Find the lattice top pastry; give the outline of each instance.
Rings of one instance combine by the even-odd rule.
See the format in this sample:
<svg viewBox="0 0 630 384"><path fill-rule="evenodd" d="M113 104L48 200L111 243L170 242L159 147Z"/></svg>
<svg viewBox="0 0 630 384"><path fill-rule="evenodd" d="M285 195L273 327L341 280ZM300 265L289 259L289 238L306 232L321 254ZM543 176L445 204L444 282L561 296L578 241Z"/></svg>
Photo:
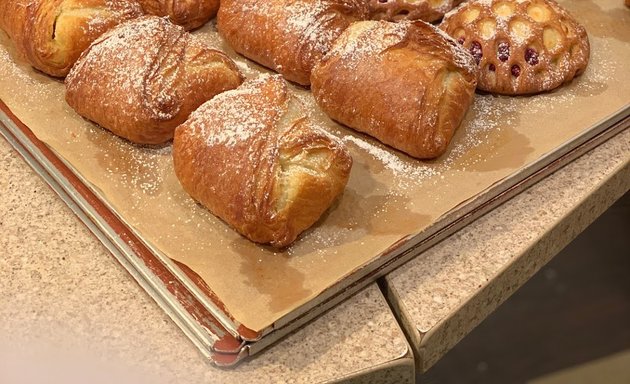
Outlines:
<svg viewBox="0 0 630 384"><path fill-rule="evenodd" d="M551 90L571 80L585 70L589 59L589 43L586 31L569 13L552 0L474 0L463 4L446 15L440 27L472 53L480 68L478 89L494 93L507 94L528 94Z"/></svg>
<svg viewBox="0 0 630 384"><path fill-rule="evenodd" d="M378 20L396 21L405 20L423 20L429 22L437 21L443 17L445 13L449 11L464 0L369 0L371 18Z"/></svg>

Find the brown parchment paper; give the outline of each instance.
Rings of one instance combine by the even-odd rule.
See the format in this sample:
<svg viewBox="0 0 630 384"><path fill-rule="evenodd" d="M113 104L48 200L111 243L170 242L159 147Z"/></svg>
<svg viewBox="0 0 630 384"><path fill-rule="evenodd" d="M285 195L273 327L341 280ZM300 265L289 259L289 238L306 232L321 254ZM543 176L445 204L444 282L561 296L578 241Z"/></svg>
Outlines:
<svg viewBox="0 0 630 384"><path fill-rule="evenodd" d="M65 104L63 83L35 71L19 59L6 35L0 32L0 97L20 120L73 167L143 238L169 257L185 264L202 277L236 320L254 331L262 331L279 319L315 297L325 289L372 260L396 241L410 234L416 234L450 210L561 146L630 102L630 11L623 8L622 0L576 1L561 2L587 27L592 48L591 61L585 74L555 92L529 97L500 97L477 95L474 104L454 139L447 154L435 161L423 162L412 159L365 136L331 122L316 106L308 90L293 86L294 92L305 102L321 125L349 145L355 164L345 194L320 221L287 250L280 252L251 243L191 200L181 188L173 172L170 145L160 148L146 148L133 145L80 118ZM196 33L234 58L247 76L255 76L262 68L237 55L221 41L212 22Z"/></svg>

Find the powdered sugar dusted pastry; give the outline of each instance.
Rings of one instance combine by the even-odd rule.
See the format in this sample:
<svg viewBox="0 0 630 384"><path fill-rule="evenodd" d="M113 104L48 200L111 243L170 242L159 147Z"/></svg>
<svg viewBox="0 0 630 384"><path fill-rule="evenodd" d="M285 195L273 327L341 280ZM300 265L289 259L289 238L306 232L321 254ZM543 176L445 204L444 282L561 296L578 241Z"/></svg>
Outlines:
<svg viewBox="0 0 630 384"><path fill-rule="evenodd" d="M352 162L350 155L340 142L312 125L297 99L289 93L286 82L278 75L264 75L256 79L248 81L237 89L223 93L203 105L191 115L187 121L176 129L173 146L175 172L183 187L192 197L249 239L277 247L288 246L303 231L317 221L322 214L343 190L347 182Z"/></svg>
<svg viewBox="0 0 630 384"><path fill-rule="evenodd" d="M226 56L220 52L209 48L197 38L163 18L152 16L145 16L118 26L96 40L78 61L66 79L66 99L69 105L80 114L116 134L136 143L147 144L162 143L172 138L175 127L185 121L189 114L204 102L223 91L236 88L243 80L235 64Z"/></svg>
<svg viewBox="0 0 630 384"><path fill-rule="evenodd" d="M284 75L286 79L305 85L309 84L310 73L314 64L328 51L333 42L351 22L367 17L367 5L364 0L222 0L218 16L218 28L220 33L237 52L255 61Z"/></svg>
<svg viewBox="0 0 630 384"><path fill-rule="evenodd" d="M445 13L449 11L464 0L369 0L370 4L370 9L371 19L394 21L407 20L421 20L429 22L437 21L443 17Z"/></svg>
<svg viewBox="0 0 630 384"><path fill-rule="evenodd" d="M122 22L142 15L142 9L135 0L0 0L0 28L4 30L14 42L19 53L34 67L50 75L60 77L65 76L83 51L99 36L112 27Z"/></svg>
<svg viewBox="0 0 630 384"><path fill-rule="evenodd" d="M453 37L472 53L480 67L480 74L478 88L488 92L512 95L536 93L551 90L571 80L585 70L589 60L589 43L586 31L569 13L552 0L471 0L446 15L440 27Z"/></svg>
<svg viewBox="0 0 630 384"><path fill-rule="evenodd" d="M350 127L366 133L393 147L418 158L434 158L444 153L455 131L460 124L473 99L476 83L477 69L473 58L452 39L431 25L421 21L396 23L381 21L365 21L352 24L337 40L332 49L314 69L312 76L312 92L319 106L332 118Z"/></svg>
<svg viewBox="0 0 630 384"><path fill-rule="evenodd" d="M170 20L174 23L182 26L188 30L200 27L216 15L219 8L219 0L139 0L145 12L150 15L163 16L168 16Z"/></svg>

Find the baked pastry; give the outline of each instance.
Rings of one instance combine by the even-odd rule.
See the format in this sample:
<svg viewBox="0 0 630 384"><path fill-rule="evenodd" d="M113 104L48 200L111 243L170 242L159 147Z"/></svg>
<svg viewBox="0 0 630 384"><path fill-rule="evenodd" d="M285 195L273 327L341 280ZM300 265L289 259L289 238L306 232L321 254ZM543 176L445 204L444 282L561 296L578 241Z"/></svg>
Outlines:
<svg viewBox="0 0 630 384"><path fill-rule="evenodd" d="M497 0L471 0L446 15L440 27L454 38L473 54L480 68L478 89L494 93L512 95L529 94L552 90L562 84L570 81L585 70L589 60L589 43L586 31L569 13L552 0L521 0L517 1Z"/></svg>
<svg viewBox="0 0 630 384"><path fill-rule="evenodd" d="M364 0L222 0L218 16L218 30L235 51L257 62L282 74L287 79L303 85L308 85L312 67L329 49L333 42L352 21L367 18L367 5Z"/></svg>
<svg viewBox="0 0 630 384"><path fill-rule="evenodd" d="M364 21L352 24L337 40L331 50L313 70L311 88L316 101L323 111L333 119L359 131L366 133L389 145L414 157L426 159L436 157L444 153L456 129L460 124L473 99L476 84L477 70L473 57L453 40L431 25L421 21L409 22Z"/></svg>
<svg viewBox="0 0 630 384"><path fill-rule="evenodd" d="M215 16L219 8L219 0L139 0L139 1L146 14L160 16L168 16L172 22L183 27L187 30L195 29L203 25Z"/></svg>
<svg viewBox="0 0 630 384"><path fill-rule="evenodd" d="M303 111L301 103L289 93L286 82L278 75L264 75L246 82L238 89L222 93L196 110L187 121L176 129L173 144L173 152L175 172L184 189L195 199L250 240L280 248L289 245L302 231L314 224L343 190L348 180L352 160L346 148L334 138L313 125Z"/></svg>
<svg viewBox="0 0 630 384"><path fill-rule="evenodd" d="M119 23L142 15L142 9L136 1L132 0L0 0L0 26L14 42L20 55L34 67L52 76L61 77L65 76L83 51L101 34Z"/></svg>
<svg viewBox="0 0 630 384"><path fill-rule="evenodd" d="M242 82L242 77L234 63L221 52L208 48L201 40L163 18L152 16L143 17L121 24L96 40L80 58L66 79L66 101L76 112L118 135L136 143L145 144L159 144L171 139L176 126L184 122L190 113L203 103L221 92L235 88Z"/></svg>
<svg viewBox="0 0 630 384"><path fill-rule="evenodd" d="M433 22L442 18L444 14L452 9L464 0L369 0L371 19L392 21L409 20L421 20L429 22Z"/></svg>

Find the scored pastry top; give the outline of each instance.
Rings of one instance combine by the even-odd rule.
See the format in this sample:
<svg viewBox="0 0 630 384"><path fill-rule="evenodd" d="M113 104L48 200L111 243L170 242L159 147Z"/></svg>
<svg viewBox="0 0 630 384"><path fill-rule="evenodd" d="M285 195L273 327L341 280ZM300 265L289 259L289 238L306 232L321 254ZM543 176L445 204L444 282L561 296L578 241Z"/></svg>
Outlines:
<svg viewBox="0 0 630 384"><path fill-rule="evenodd" d="M222 0L218 15L217 26L220 33L235 51L259 63L280 73L287 79L307 86L312 68L329 49L336 38L354 21L366 18L368 13L367 4L362 0Z"/></svg>
<svg viewBox="0 0 630 384"><path fill-rule="evenodd" d="M158 144L171 139L176 126L183 122L194 109L217 94L237 87L243 80L235 64L224 54L208 47L202 40L171 23L167 19L154 16L144 16L115 27L95 41L81 56L66 79L66 101L81 115L133 142L145 144Z"/></svg>
<svg viewBox="0 0 630 384"><path fill-rule="evenodd" d="M418 22L391 23L380 21L363 21L352 24L334 44L329 53L324 57L323 63L334 58L341 65L356 65L370 57L377 57L388 49L402 48L431 55L431 62L435 63L450 62L474 77L477 72L476 66L470 55L456 43L454 39L428 23Z"/></svg>
<svg viewBox="0 0 630 384"><path fill-rule="evenodd" d="M112 27L122 22L142 15L142 9L135 0L58 0L54 1L42 0L0 0L0 28L4 30L15 43L20 53L34 67L50 75L60 77L65 76L83 51L99 36Z"/></svg>
<svg viewBox="0 0 630 384"><path fill-rule="evenodd" d="M219 0L138 0L147 15L164 16L168 16L172 22L183 27L187 30L194 29L200 27L216 15L219 8Z"/></svg>
<svg viewBox="0 0 630 384"><path fill-rule="evenodd" d="M239 88L220 94L197 109L175 132L173 154L176 174L185 190L194 198L249 239L281 248L293 242L301 232L315 223L342 191L347 183L353 159L342 143L312 123L301 102L290 92L284 79L279 75L262 75L255 79L247 81Z"/></svg>
<svg viewBox="0 0 630 384"><path fill-rule="evenodd" d="M392 21L409 20L421 20L431 22L439 20L446 13L464 0L369 0L371 19Z"/></svg>
<svg viewBox="0 0 630 384"><path fill-rule="evenodd" d="M367 133L384 143L417 158L435 158L444 152L473 98L477 76L477 66L472 56L447 35L433 26L422 21L404 21L397 23L382 21L364 21L354 23L337 39L331 50L314 69L311 77L313 94L319 106L333 119L359 131Z"/></svg>
<svg viewBox="0 0 630 384"><path fill-rule="evenodd" d="M440 27L452 36L474 56L480 68L478 88L485 91L502 94L528 94L551 90L570 80L584 71L589 59L589 44L586 31L569 13L552 0L473 0L463 4L446 15Z"/></svg>

